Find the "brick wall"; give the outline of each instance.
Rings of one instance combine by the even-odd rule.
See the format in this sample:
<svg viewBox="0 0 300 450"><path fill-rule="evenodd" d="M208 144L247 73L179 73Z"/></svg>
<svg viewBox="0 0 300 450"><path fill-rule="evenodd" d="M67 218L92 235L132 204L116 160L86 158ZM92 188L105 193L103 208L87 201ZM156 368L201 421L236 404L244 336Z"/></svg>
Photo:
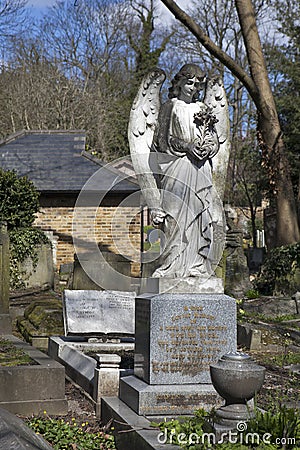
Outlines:
<svg viewBox="0 0 300 450"><path fill-rule="evenodd" d="M93 242L98 244L103 250L107 250L130 257L132 261L132 275L138 276L140 268L140 216L138 207L126 207L102 206L97 209L96 216L94 209L88 207L77 209L76 210L77 236L81 241L76 251L82 252L86 251L88 243ZM75 250L73 244L72 232L73 214L74 210L73 206L68 206L56 204L55 206L42 206L36 218L34 225L46 231L52 231L54 235L58 237L56 256L57 264L58 269L61 264L73 262Z"/></svg>

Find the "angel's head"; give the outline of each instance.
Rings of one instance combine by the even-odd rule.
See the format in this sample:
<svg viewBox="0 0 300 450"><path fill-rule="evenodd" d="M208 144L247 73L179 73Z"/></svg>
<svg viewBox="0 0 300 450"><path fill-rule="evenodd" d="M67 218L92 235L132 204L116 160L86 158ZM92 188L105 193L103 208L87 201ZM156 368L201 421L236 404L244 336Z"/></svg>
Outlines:
<svg viewBox="0 0 300 450"><path fill-rule="evenodd" d="M172 85L169 89L169 98L180 98L188 102L194 102L198 100L200 91L204 88L205 84L205 74L197 65L193 64L185 64L175 76L172 81Z"/></svg>

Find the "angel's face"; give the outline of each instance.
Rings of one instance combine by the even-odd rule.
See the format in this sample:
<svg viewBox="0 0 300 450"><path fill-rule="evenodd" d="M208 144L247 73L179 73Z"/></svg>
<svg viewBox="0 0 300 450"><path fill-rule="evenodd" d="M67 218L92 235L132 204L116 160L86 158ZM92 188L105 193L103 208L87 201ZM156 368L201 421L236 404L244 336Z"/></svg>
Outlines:
<svg viewBox="0 0 300 450"><path fill-rule="evenodd" d="M187 103L191 103L193 100L194 95L201 89L201 84L198 78L194 77L192 78L182 78L179 83L180 91L180 93L178 97L179 99L184 101Z"/></svg>

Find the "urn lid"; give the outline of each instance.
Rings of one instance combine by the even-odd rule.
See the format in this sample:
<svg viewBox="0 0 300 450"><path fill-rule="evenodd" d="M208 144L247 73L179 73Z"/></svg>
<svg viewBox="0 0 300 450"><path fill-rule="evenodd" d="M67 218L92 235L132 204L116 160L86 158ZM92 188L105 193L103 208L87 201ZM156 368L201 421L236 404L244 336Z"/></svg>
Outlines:
<svg viewBox="0 0 300 450"><path fill-rule="evenodd" d="M236 351L234 352L229 352L222 356L221 359L234 362L250 362L251 358L248 354L241 352Z"/></svg>

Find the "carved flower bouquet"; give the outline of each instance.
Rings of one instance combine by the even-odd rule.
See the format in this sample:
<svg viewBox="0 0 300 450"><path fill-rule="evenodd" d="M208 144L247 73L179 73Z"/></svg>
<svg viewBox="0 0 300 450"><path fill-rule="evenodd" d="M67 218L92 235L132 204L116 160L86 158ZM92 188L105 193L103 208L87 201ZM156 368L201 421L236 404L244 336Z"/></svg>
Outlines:
<svg viewBox="0 0 300 450"><path fill-rule="evenodd" d="M212 108L207 106L194 115L194 122L197 127L197 138L194 143L194 151L199 159L203 159L207 157L212 158L217 152L219 148L218 138L216 133L215 124L219 121L216 117L212 112Z"/></svg>

